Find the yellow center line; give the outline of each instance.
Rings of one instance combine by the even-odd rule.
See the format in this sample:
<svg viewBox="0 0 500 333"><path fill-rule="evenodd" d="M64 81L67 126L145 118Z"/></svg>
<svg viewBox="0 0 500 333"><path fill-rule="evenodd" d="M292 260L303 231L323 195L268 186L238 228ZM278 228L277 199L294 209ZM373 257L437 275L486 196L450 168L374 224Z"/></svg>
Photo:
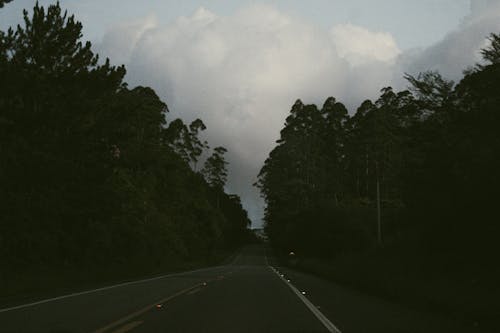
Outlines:
<svg viewBox="0 0 500 333"><path fill-rule="evenodd" d="M143 321L136 321L128 323L124 326L123 326L117 330L116 330L111 333L125 333L135 328L143 323Z"/></svg>
<svg viewBox="0 0 500 333"><path fill-rule="evenodd" d="M120 325L135 318L156 307L157 304L165 303L192 290L200 287L204 285L204 283L200 283L182 290L166 298L161 299L154 303L147 306L128 315L109 324L93 332L94 333L103 333L110 329Z"/></svg>

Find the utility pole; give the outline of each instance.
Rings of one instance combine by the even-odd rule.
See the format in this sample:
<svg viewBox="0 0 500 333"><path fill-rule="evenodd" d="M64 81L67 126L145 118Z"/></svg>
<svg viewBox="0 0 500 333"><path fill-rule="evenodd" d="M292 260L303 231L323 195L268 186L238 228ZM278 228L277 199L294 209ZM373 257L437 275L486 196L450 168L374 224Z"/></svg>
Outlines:
<svg viewBox="0 0 500 333"><path fill-rule="evenodd" d="M382 245L382 239L381 220L381 214L380 193L380 189L378 161L376 161L376 191L377 211L377 240L379 245Z"/></svg>

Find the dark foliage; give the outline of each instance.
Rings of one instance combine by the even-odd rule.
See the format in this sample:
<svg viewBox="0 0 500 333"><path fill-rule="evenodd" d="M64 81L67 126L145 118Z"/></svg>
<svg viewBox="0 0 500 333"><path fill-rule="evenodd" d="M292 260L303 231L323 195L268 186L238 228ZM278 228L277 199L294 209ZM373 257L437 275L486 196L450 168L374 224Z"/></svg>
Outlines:
<svg viewBox="0 0 500 333"><path fill-rule="evenodd" d="M83 267L113 263L140 263L144 265L211 257L218 250L235 248L245 240L249 221L238 197L225 194L222 188L210 186L201 175L192 170L207 144L198 140L198 133L206 127L199 118L186 127L179 119L167 124L165 119L168 108L150 87L128 88L124 82L125 68L112 66L108 59L103 64L91 50L91 44L80 42L82 26L74 17L61 12L59 5L52 5L45 9L37 4L31 17L24 11L24 26L0 34L0 258L3 274L35 267ZM212 201L214 191L221 200L221 205Z"/></svg>
<svg viewBox="0 0 500 333"><path fill-rule="evenodd" d="M425 72L416 77L406 76L411 85L410 91L395 92L390 88L382 89L380 98L374 102L366 100L352 117L348 115L343 105L329 97L320 111L315 105L305 105L299 100L294 104L281 132L281 138L261 169L257 183L266 201L266 229L274 245L284 251L296 250L308 255L330 257L344 251L357 251L379 245L410 248L434 252L454 252L478 257L499 250L495 236L500 232L500 225L496 221L496 204L500 182L500 135L497 126L500 122L500 72L499 55L500 35L491 34L491 45L482 52L486 63L468 72L458 85L444 79L436 72ZM377 214L380 214L380 230L377 225Z"/></svg>
<svg viewBox="0 0 500 333"><path fill-rule="evenodd" d="M0 8L4 7L4 5L9 3L13 1L14 0L0 0Z"/></svg>

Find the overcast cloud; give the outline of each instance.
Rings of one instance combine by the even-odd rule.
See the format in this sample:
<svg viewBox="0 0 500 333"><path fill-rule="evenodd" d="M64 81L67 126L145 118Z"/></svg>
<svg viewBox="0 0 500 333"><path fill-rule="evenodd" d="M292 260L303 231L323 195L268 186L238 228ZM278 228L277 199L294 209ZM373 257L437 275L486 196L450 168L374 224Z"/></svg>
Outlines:
<svg viewBox="0 0 500 333"><path fill-rule="evenodd" d="M345 103L352 113L365 98L376 98L381 87L392 85L398 89L406 87L402 77L404 72L415 74L426 69L438 69L446 76L456 80L460 78L462 70L478 61L479 49L485 46L485 37L491 32L500 32L500 11L499 0L474 0L470 16L466 17L457 29L436 44L426 49L401 51L391 34L383 31L371 31L363 27L347 23L324 29L298 17L281 12L273 6L253 5L245 7L229 16L220 16L205 8L200 8L190 16L179 18L165 25L159 24L157 18L161 13L118 25L108 31L95 49L102 55L110 57L113 63L124 63L128 70L127 81L132 85L151 85L167 103L171 111L170 119L181 116L187 123L196 118L202 118L208 128L206 136L212 147L222 145L229 149L230 174L227 190L240 195L256 227L260 225L263 204L252 184L270 150L274 147L285 118L295 100L299 98L305 102L321 105L328 96L333 96Z"/></svg>
<svg viewBox="0 0 500 333"><path fill-rule="evenodd" d="M491 32L500 33L500 0L471 0L471 14L465 17L460 25L456 30L451 32L441 41L423 50L411 50L401 56L399 63L395 70L395 75L400 75L401 72L406 72L414 74L427 70L437 70L442 73L445 77L458 81L463 76L462 71L481 61L480 50L487 46L487 38ZM394 81L401 84L401 78L395 77Z"/></svg>

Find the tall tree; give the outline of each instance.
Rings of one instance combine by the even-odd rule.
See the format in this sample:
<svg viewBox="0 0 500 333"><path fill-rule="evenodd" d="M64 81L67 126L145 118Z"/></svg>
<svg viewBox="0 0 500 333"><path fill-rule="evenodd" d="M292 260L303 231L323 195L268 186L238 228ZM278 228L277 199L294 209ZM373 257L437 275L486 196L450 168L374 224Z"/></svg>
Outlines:
<svg viewBox="0 0 500 333"><path fill-rule="evenodd" d="M500 34L498 34L492 33L489 38L490 44L488 47L484 48L481 52L482 55L484 60L489 64L496 64L500 63Z"/></svg>
<svg viewBox="0 0 500 333"><path fill-rule="evenodd" d="M37 4L30 17L24 10L24 24L0 34L0 184L0 210L2 214L0 226L0 259L10 271L18 270L20 274L39 265L56 269L62 266L80 269L93 265L120 264L154 266L174 260L208 257L220 248L240 244L246 229L243 217L246 213L239 204L215 206L212 191L201 176L190 169L188 163L197 160L206 144L197 137L205 128L201 120L195 120L188 128L179 120L166 125L167 106L150 87L136 87L130 90L123 80L126 68L112 66L109 61L99 62L89 43L82 42L82 25L55 4L45 8ZM232 215L242 217L237 222L225 221ZM174 142L181 140L179 150Z"/></svg>
<svg viewBox="0 0 500 333"><path fill-rule="evenodd" d="M201 156L204 150L209 148L207 141L201 141L199 137L200 132L206 130L206 127L202 120L196 118L189 126L189 157L192 164L193 171L197 171L197 165L199 157Z"/></svg>
<svg viewBox="0 0 500 333"><path fill-rule="evenodd" d="M214 148L212 155L206 159L202 172L202 173L206 180L209 185L213 188L220 190L222 190L227 180L227 164L228 164L225 160L224 155L227 151L227 149L223 147L219 146L219 147Z"/></svg>
<svg viewBox="0 0 500 333"><path fill-rule="evenodd" d="M329 187L326 192L332 195L335 205L338 205L340 200L344 193L345 181L345 160L346 130L346 124L349 117L347 110L342 103L337 102L335 98L329 97L325 102L321 111L322 118L324 123L322 130L324 155L326 160L326 178L323 182Z"/></svg>
<svg viewBox="0 0 500 333"><path fill-rule="evenodd" d="M176 119L169 125L165 133L166 140L174 151L181 156L184 161L189 164L194 171L197 171L197 163L204 150L209 148L207 141L201 141L199 137L201 131L207 130L202 120L198 119L194 120L189 126L186 126L181 119Z"/></svg>
<svg viewBox="0 0 500 333"><path fill-rule="evenodd" d="M212 155L208 157L201 172L207 182L215 193L216 199L216 204L217 208L220 208L221 195L224 193L224 186L227 180L227 164L228 164L225 160L224 155L227 151L227 149L223 147L219 146L219 147L214 148Z"/></svg>

